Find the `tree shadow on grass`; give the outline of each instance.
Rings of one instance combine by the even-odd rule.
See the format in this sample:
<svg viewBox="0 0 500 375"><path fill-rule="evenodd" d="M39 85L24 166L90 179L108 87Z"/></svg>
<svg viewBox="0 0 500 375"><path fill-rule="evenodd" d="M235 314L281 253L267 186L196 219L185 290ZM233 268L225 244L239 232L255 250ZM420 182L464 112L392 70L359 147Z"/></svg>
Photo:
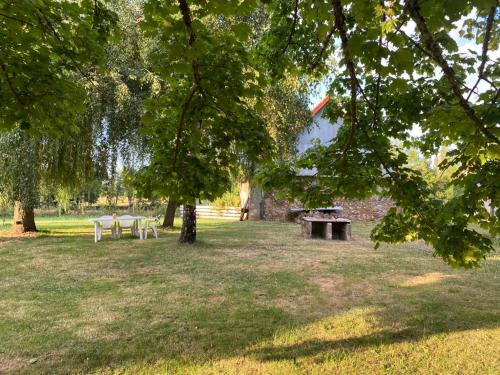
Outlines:
<svg viewBox="0 0 500 375"><path fill-rule="evenodd" d="M278 333L299 330L319 322L323 319L333 319L354 309L365 309L373 306L356 300L340 311L324 311L319 315L314 313L304 316L299 316L276 306L276 300L271 299L264 305L256 299L242 296L239 289L236 294L226 293L224 302L200 307L168 311L148 319L140 318L143 309L127 308L130 317L113 322L111 327L102 326L103 336L109 330L110 337L100 340L73 339L68 344L68 349L59 361L65 366L85 371L92 371L107 367L116 368L144 362L153 363L160 360L166 361L173 360L181 363L200 364L236 356L249 356L263 362L270 361L295 360L299 358L326 356L338 351L351 352L398 343L414 343L437 334L484 328L497 328L499 323L497 308L493 302L483 301L481 307L476 309L470 304L464 304L460 293L446 296L424 286L413 287L410 301L400 301L397 305L375 309L372 313L382 328L373 333L338 339L324 339L310 338L285 346L261 344L271 339ZM122 331L119 337L113 337L113 327L121 327ZM286 284L277 286L287 288Z"/></svg>
<svg viewBox="0 0 500 375"><path fill-rule="evenodd" d="M15 319L4 337L16 337L22 331L36 344L17 349L20 356L40 357L39 361L21 370L27 373L46 373L91 372L106 368L114 369L147 362L168 361L198 364L239 356L248 356L263 362L326 356L339 350L347 352L405 342L414 343L433 335L482 328L497 328L499 323L497 303L467 290L463 293L451 291L457 280L442 279L433 283L400 288L383 279L377 280L376 268L363 268L362 273L372 278L375 284L371 294L360 291L341 306L325 305L332 297L320 289L306 277L291 269L276 270L247 267L235 268L236 259L220 268L215 252L207 258L207 248L215 249L223 242L228 246L245 246L246 238L256 238L255 232L242 233L241 228L233 224L225 226L228 231L222 236L207 229L200 245L179 247L175 253L166 252L159 246L137 250L132 256L107 259L117 265L89 275L62 276L55 280L47 279L44 285L26 287L25 295L12 295L27 300L33 291L37 291L36 301L41 308L41 316ZM341 325L340 317L358 309L370 311L361 318L374 318L378 325L373 333L348 334L339 339L318 339L314 334L307 336L307 328L331 319ZM285 345L273 344L273 338L278 335L305 330L305 336ZM272 237L273 229L258 233L259 241ZM50 305L75 306L68 315L63 308L55 311ZM69 322L82 316L91 319L68 327ZM50 344L43 344L44 338L55 340ZM386 301L383 296L389 293L392 299ZM145 292L150 294L150 299L144 299ZM476 278L475 284L481 284L481 279ZM48 354L58 352L54 358ZM126 241L116 241L119 246ZM17 351L9 348L10 354Z"/></svg>
<svg viewBox="0 0 500 375"><path fill-rule="evenodd" d="M263 345L255 349L248 350L246 354L265 362L270 361L295 360L306 357L325 358L335 352L351 352L401 343L416 343L436 335L456 333L465 331L481 329L494 329L500 327L500 307L498 303L498 296L482 297L477 296L477 292L461 293L454 285L456 280L439 280L431 286L427 285L414 286L410 288L403 288L396 292L394 301L387 303L377 303L357 306L356 301L348 307L349 311L356 308L375 309L368 314L367 318L371 316L372 320L378 322L379 326L373 333L357 335L353 332L352 337L333 339L325 339L307 338L296 343L285 345ZM493 291L495 286L490 285Z"/></svg>

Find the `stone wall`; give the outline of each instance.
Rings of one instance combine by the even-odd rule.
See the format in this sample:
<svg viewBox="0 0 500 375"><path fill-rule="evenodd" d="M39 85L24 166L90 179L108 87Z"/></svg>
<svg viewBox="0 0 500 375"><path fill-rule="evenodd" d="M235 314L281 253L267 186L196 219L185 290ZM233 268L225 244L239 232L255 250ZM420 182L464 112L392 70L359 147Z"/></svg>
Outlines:
<svg viewBox="0 0 500 375"><path fill-rule="evenodd" d="M345 200L341 199L333 201L331 206L341 206L343 209L342 217L348 218L352 220L357 220L364 221L381 219L394 204L390 199L375 196L364 200ZM276 199L273 193L265 193L263 201L263 219L273 221L287 221L292 219L289 210L291 208L299 208L303 207L301 203L297 201L291 203L286 200L280 199Z"/></svg>
<svg viewBox="0 0 500 375"><path fill-rule="evenodd" d="M335 203L343 208L343 212L342 216L355 220L360 220L364 221L369 220L376 220L381 219L394 204L391 199L376 196L363 200L336 200Z"/></svg>
<svg viewBox="0 0 500 375"><path fill-rule="evenodd" d="M292 219L289 216L289 208L301 208L302 204L298 201L294 202L290 202L285 199L276 199L272 193L265 193L263 201L263 215L262 219L266 220L275 221L288 221Z"/></svg>

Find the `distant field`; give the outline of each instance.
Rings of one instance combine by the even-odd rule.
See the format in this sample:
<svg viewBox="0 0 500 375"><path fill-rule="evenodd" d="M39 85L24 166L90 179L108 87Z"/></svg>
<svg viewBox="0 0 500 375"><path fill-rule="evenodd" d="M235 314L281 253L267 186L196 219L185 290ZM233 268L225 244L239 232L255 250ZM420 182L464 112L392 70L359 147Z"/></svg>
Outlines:
<svg viewBox="0 0 500 375"><path fill-rule="evenodd" d="M105 235L102 242L94 244L92 223L81 217L43 218L36 220L41 233L29 238L12 238L0 231L0 373L45 374L89 373L96 374L500 374L500 257L498 253L489 257L481 269L467 271L450 269L421 242L395 246L383 246L375 252L368 236L372 224L354 223L352 242L301 240L298 225L266 222L199 221L198 244L181 246L177 244L178 231L162 231L158 240L139 241L128 236L116 241Z"/></svg>

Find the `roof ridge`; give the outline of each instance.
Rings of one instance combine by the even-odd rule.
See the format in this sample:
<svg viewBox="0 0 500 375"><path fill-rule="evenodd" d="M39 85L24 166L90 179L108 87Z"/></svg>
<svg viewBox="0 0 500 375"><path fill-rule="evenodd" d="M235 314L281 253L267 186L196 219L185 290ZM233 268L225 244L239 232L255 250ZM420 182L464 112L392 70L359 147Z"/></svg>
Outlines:
<svg viewBox="0 0 500 375"><path fill-rule="evenodd" d="M327 96L321 100L311 111L312 116L315 116L324 106L329 100L330 99L329 96Z"/></svg>

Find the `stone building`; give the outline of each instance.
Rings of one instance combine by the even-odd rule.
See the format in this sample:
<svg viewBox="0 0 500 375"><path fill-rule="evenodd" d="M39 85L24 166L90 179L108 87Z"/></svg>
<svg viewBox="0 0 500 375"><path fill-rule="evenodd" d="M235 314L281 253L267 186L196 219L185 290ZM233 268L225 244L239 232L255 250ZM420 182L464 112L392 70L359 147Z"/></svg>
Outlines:
<svg viewBox="0 0 500 375"><path fill-rule="evenodd" d="M248 216L249 220L261 220L284 221L288 220L292 217L290 209L297 208L302 208L302 204L298 201L290 203L286 200L276 198L274 192L263 192L259 187L251 186L247 183L242 185L240 196L242 204L248 201ZM324 108L329 99L328 95L312 109L313 123L300 134L297 141L297 149L298 153L303 153L316 142L323 144L328 144L337 134L338 130L342 123L342 119L333 124L326 118L323 117ZM340 206L344 209L342 216L355 220L376 220L382 218L393 205L392 201L388 199L376 196L365 200L356 200L332 199L332 206ZM316 171L307 169L300 169L297 174L305 177L314 175Z"/></svg>

